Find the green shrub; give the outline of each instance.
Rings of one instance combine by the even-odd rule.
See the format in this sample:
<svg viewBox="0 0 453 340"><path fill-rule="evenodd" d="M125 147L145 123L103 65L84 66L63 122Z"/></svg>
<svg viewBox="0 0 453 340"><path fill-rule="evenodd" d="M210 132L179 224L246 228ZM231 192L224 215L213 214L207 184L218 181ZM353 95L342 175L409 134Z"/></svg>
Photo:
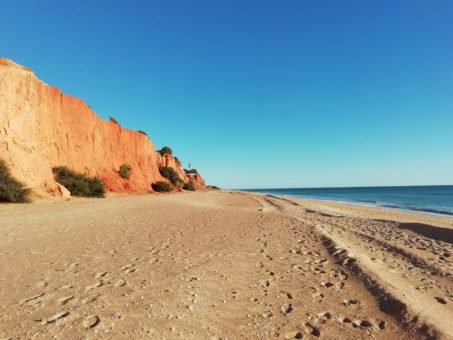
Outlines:
<svg viewBox="0 0 453 340"><path fill-rule="evenodd" d="M194 173L198 173L196 169L192 169L188 170L189 169L184 169L184 172L187 174Z"/></svg>
<svg viewBox="0 0 453 340"><path fill-rule="evenodd" d="M124 164L120 166L120 168L119 172L120 176L124 179L129 179L132 168L130 165Z"/></svg>
<svg viewBox="0 0 453 340"><path fill-rule="evenodd" d="M184 184L183 189L191 191L195 191L196 190L196 186L195 186L194 182L188 182Z"/></svg>
<svg viewBox="0 0 453 340"><path fill-rule="evenodd" d="M66 167L54 167L53 170L56 181L58 182L67 188L73 196L92 197L104 197L105 193L104 185L100 179L96 178L90 178L82 174L74 172L70 170Z"/></svg>
<svg viewBox="0 0 453 340"><path fill-rule="evenodd" d="M148 137L147 133L144 131L140 130L136 131Z"/></svg>
<svg viewBox="0 0 453 340"><path fill-rule="evenodd" d="M166 146L165 145L162 149L158 150L158 153L162 156L166 155L164 154L168 154L172 155L172 149Z"/></svg>
<svg viewBox="0 0 453 340"><path fill-rule="evenodd" d="M173 168L169 167L161 167L160 169L159 167L160 174L164 177L170 180L171 183L177 186L182 186L184 182L182 180Z"/></svg>
<svg viewBox="0 0 453 340"><path fill-rule="evenodd" d="M220 190L220 188L216 186L212 185L208 185L207 188L210 189L216 190Z"/></svg>
<svg viewBox="0 0 453 340"><path fill-rule="evenodd" d="M171 185L167 183L162 181L158 181L158 182L152 184L152 189L157 192L171 192L173 189Z"/></svg>
<svg viewBox="0 0 453 340"><path fill-rule="evenodd" d="M24 185L13 178L10 173L4 161L0 159L0 202L25 203L30 201L29 197L30 190L24 187Z"/></svg>
<svg viewBox="0 0 453 340"><path fill-rule="evenodd" d="M109 119L111 122L119 125L119 123L115 118L111 117L109 117Z"/></svg>

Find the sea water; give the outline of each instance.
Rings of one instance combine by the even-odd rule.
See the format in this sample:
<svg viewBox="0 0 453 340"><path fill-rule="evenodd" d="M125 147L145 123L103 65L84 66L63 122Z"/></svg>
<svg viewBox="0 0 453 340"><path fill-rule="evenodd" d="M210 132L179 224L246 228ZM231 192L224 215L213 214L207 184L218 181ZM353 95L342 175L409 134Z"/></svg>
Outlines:
<svg viewBox="0 0 453 340"><path fill-rule="evenodd" d="M329 188L286 188L264 189L245 189L241 191L257 192L275 195L280 195L301 198L308 198L348 203L398 209L453 216L453 185L445 185L441 186L403 186L381 187L351 187Z"/></svg>

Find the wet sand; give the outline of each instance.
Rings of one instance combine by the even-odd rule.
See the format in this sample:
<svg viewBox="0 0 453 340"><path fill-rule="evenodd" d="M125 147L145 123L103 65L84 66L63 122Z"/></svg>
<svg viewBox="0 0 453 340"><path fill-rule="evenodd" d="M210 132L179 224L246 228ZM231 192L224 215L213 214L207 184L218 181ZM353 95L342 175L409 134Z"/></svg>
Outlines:
<svg viewBox="0 0 453 340"><path fill-rule="evenodd" d="M262 338L387 339L448 338L453 336L453 314L452 241L453 219L307 200L287 199L248 193L207 191L192 193L41 202L25 205L0 205L0 338L66 338L77 339L168 338L216 339Z"/></svg>

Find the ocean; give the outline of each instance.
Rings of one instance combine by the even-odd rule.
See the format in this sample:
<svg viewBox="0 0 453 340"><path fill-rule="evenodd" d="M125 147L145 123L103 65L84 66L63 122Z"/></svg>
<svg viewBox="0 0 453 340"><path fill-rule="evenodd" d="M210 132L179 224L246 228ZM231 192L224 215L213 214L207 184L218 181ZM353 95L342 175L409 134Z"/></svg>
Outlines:
<svg viewBox="0 0 453 340"><path fill-rule="evenodd" d="M255 192L299 198L308 198L346 203L352 203L362 205L398 209L402 210L453 216L453 185L444 185L442 186L404 186L382 187L352 187L330 188L303 188L259 189L245 189L241 191Z"/></svg>

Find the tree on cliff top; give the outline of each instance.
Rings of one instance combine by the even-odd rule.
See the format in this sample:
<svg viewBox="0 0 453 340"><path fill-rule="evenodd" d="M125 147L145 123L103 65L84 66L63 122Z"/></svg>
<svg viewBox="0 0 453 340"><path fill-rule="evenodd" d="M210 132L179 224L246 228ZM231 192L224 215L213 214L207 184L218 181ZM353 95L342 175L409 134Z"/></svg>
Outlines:
<svg viewBox="0 0 453 340"><path fill-rule="evenodd" d="M118 121L113 117L109 117L109 120L113 123L118 124L116 125L120 125Z"/></svg>
<svg viewBox="0 0 453 340"><path fill-rule="evenodd" d="M24 187L24 185L13 178L10 173L4 161L0 159L0 202L25 203L30 201L29 196L30 190Z"/></svg>
<svg viewBox="0 0 453 340"><path fill-rule="evenodd" d="M168 154L172 155L172 149L170 147L164 146L163 148L157 151L161 156L165 156L163 155Z"/></svg>

